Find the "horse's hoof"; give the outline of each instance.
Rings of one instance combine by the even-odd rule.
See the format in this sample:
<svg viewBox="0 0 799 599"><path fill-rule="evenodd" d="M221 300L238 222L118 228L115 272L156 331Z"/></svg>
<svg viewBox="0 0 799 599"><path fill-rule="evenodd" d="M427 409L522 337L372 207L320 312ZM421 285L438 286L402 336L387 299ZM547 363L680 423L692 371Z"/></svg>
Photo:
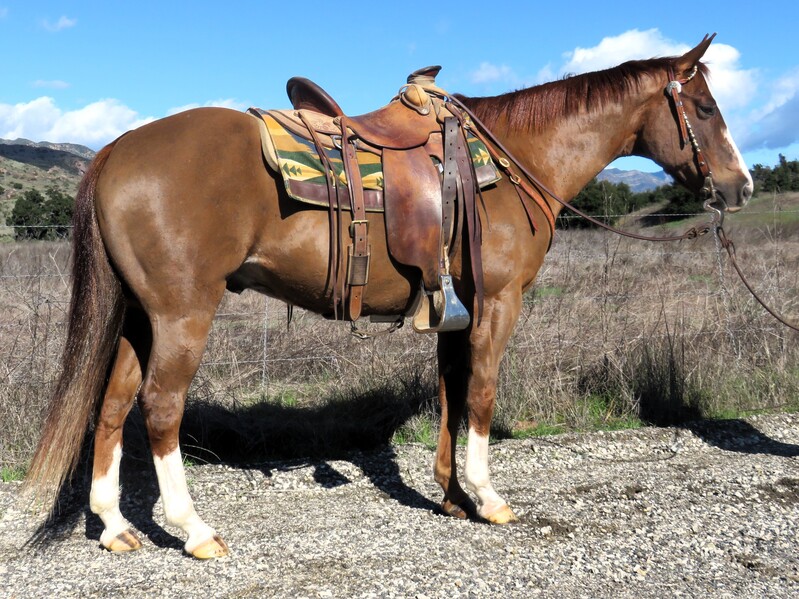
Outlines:
<svg viewBox="0 0 799 599"><path fill-rule="evenodd" d="M477 516L477 510L475 504L471 499L467 498L458 503L453 502L450 500L445 498L440 507L441 511L446 515L455 517L461 519L467 519L474 520Z"/></svg>
<svg viewBox="0 0 799 599"><path fill-rule="evenodd" d="M202 543L192 550L190 553L193 557L204 560L207 559L219 558L227 556L230 553L228 547L224 541L219 535L215 534L213 537Z"/></svg>
<svg viewBox="0 0 799 599"><path fill-rule="evenodd" d="M468 516L465 510L460 506L451 502L448 500L444 500L440 507L442 511L445 515L452 516L461 519L467 519Z"/></svg>
<svg viewBox="0 0 799 599"><path fill-rule="evenodd" d="M482 516L483 518L493 524L497 524L501 525L513 523L520 520L507 504L505 504L496 511L490 514Z"/></svg>
<svg viewBox="0 0 799 599"><path fill-rule="evenodd" d="M128 552L137 550L141 548L142 544L137 535L132 530L126 530L112 538L107 542L102 542L103 546L108 550L112 552Z"/></svg>

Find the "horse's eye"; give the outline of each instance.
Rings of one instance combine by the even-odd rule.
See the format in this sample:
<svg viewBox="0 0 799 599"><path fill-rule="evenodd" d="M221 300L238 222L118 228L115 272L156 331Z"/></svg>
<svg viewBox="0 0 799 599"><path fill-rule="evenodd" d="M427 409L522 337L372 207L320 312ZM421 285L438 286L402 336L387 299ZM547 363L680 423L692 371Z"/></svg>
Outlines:
<svg viewBox="0 0 799 599"><path fill-rule="evenodd" d="M697 111L699 118L711 118L716 114L717 110L717 106L714 104L697 104Z"/></svg>

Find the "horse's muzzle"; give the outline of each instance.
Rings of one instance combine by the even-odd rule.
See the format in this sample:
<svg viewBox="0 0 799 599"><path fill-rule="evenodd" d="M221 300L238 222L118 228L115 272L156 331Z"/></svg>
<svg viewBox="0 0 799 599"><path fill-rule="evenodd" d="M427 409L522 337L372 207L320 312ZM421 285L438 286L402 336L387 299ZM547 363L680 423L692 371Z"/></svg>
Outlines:
<svg viewBox="0 0 799 599"><path fill-rule="evenodd" d="M751 180L747 180L743 185L733 186L718 185L715 190L716 201L711 204L717 209L732 213L737 212L747 205L753 194L753 184Z"/></svg>

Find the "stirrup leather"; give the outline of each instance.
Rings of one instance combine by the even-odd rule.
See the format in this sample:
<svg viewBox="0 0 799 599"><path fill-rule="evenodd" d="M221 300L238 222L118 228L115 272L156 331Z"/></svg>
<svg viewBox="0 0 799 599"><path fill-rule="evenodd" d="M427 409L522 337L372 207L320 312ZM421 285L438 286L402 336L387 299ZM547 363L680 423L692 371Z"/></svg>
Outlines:
<svg viewBox="0 0 799 599"><path fill-rule="evenodd" d="M434 333L461 330L467 328L470 322L470 316L465 307L458 298L453 287L451 275L439 275L439 289L429 292L422 287L417 304L412 323L415 331L421 333Z"/></svg>

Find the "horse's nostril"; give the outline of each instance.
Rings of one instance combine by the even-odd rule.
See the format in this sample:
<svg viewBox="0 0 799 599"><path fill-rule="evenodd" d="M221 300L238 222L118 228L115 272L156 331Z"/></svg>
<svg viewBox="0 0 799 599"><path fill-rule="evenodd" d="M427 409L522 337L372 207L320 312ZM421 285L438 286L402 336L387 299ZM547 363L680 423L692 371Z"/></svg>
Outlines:
<svg viewBox="0 0 799 599"><path fill-rule="evenodd" d="M740 205L745 205L749 201L753 194L753 183L747 182L741 190L740 197Z"/></svg>

